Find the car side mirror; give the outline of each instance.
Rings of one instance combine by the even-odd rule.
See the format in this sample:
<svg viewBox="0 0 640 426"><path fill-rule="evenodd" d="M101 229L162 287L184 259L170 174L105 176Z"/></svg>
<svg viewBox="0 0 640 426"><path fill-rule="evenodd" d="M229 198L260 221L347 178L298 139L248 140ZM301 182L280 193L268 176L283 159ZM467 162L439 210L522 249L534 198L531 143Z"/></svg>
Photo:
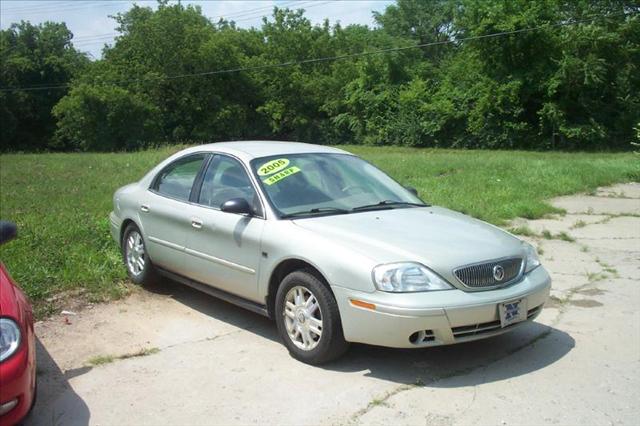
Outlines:
<svg viewBox="0 0 640 426"><path fill-rule="evenodd" d="M417 189L413 187L409 186L407 186L403 187L417 197L419 196Z"/></svg>
<svg viewBox="0 0 640 426"><path fill-rule="evenodd" d="M246 199L242 198L234 198L224 202L221 206L221 210L224 212L239 214L245 214L243 215L253 216L253 210L249 203Z"/></svg>
<svg viewBox="0 0 640 426"><path fill-rule="evenodd" d="M17 237L17 227L15 223L7 221L0 221L0 244L3 244L12 240Z"/></svg>

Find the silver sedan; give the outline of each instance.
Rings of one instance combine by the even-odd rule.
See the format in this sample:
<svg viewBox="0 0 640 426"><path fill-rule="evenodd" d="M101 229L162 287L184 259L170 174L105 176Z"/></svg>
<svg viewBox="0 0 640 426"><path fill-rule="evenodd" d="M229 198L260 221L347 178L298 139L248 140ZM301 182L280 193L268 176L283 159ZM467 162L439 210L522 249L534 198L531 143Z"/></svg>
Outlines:
<svg viewBox="0 0 640 426"><path fill-rule="evenodd" d="M315 365L341 357L351 341L398 348L417 348L464 342L494 336L514 329L537 316L548 298L551 282L533 247L499 228L450 210L424 203L412 188L405 188L371 164L343 150L301 143L259 141L209 144L186 149L163 161L137 182L118 189L113 198L114 209L110 216L112 235L120 246L129 275L135 283L147 284L162 275L274 319L284 344L295 358Z"/></svg>

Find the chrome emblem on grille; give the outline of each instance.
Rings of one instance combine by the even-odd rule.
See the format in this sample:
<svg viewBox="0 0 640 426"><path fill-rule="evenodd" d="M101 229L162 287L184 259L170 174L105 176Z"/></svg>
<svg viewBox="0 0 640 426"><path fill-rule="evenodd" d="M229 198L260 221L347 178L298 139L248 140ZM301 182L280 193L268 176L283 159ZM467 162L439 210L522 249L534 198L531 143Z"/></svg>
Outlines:
<svg viewBox="0 0 640 426"><path fill-rule="evenodd" d="M493 267L493 276L495 280L499 282L503 280L505 275L505 273L504 268L500 265L498 264Z"/></svg>

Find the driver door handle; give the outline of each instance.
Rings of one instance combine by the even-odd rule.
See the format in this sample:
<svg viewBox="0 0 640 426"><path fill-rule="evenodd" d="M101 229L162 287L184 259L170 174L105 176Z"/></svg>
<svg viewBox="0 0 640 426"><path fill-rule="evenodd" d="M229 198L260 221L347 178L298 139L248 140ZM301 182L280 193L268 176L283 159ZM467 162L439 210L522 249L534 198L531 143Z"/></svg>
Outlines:
<svg viewBox="0 0 640 426"><path fill-rule="evenodd" d="M203 224L202 220L197 218L192 218L191 221L191 225L193 228L200 229L202 228Z"/></svg>
<svg viewBox="0 0 640 426"><path fill-rule="evenodd" d="M140 209L141 211L147 213L145 212L149 212L149 210L150 210L148 205L142 204L140 207Z"/></svg>

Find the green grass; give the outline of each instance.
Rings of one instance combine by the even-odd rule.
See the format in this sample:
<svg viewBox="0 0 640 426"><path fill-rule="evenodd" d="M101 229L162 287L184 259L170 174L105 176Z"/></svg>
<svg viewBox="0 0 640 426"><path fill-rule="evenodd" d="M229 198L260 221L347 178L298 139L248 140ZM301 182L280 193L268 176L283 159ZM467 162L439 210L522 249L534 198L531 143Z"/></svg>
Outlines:
<svg viewBox="0 0 640 426"><path fill-rule="evenodd" d="M530 219L538 218L557 211L544 201L555 196L590 191L600 186L622 181L640 180L640 162L634 153L575 153L474 150L418 149L394 147L379 148L375 147L347 146L347 150L362 156L380 167L404 184L416 187L424 199L435 204L446 206L496 224L502 224L507 220L518 216Z"/></svg>
<svg viewBox="0 0 640 426"><path fill-rule="evenodd" d="M568 234L564 231L563 231L558 234L555 235L555 238L558 239L569 242L575 242L575 238L574 238Z"/></svg>
<svg viewBox="0 0 640 426"><path fill-rule="evenodd" d="M574 225L570 228L574 229L578 229L587 226L587 223L582 220L578 220L578 221L574 223Z"/></svg>
<svg viewBox="0 0 640 426"><path fill-rule="evenodd" d="M526 226L520 226L513 228L509 229L509 230L512 234L517 235L529 237L537 237L538 235L532 229L525 225Z"/></svg>
<svg viewBox="0 0 640 426"><path fill-rule="evenodd" d="M135 153L93 154L13 154L0 156L0 218L17 222L19 226L19 239L0 248L0 257L43 313L48 298L66 291L82 289L89 300L102 300L119 296L124 292L125 272L118 249L109 234L108 216L114 190L125 184L139 179L153 166L180 148L166 148ZM508 151L478 151L348 146L343 148L362 156L389 173L403 184L416 187L425 201L457 210L496 224L501 224L514 217L537 218L556 211L544 201L554 196L592 190L598 186L624 181L640 180L640 161L632 154L543 153Z"/></svg>
<svg viewBox="0 0 640 426"><path fill-rule="evenodd" d="M116 358L112 355L100 355L92 357L86 363L92 366L98 366L108 364L114 362Z"/></svg>
<svg viewBox="0 0 640 426"><path fill-rule="evenodd" d="M122 360L126 359L146 356L154 354L160 352L160 349L154 347L150 348L144 348L136 352L120 355L100 355L92 357L88 361L87 359L87 364L93 366L98 366L108 364L113 362L117 360Z"/></svg>
<svg viewBox="0 0 640 426"><path fill-rule="evenodd" d="M89 300L98 301L120 296L125 290L123 283L126 277L118 249L109 234L108 212L112 210L112 194L118 187L142 177L150 168L176 150L161 149L137 153L97 154L16 154L0 156L0 218L17 222L19 229L18 239L0 247L0 256L14 278L34 301L39 314L48 313L46 299L65 290L84 289Z"/></svg>

